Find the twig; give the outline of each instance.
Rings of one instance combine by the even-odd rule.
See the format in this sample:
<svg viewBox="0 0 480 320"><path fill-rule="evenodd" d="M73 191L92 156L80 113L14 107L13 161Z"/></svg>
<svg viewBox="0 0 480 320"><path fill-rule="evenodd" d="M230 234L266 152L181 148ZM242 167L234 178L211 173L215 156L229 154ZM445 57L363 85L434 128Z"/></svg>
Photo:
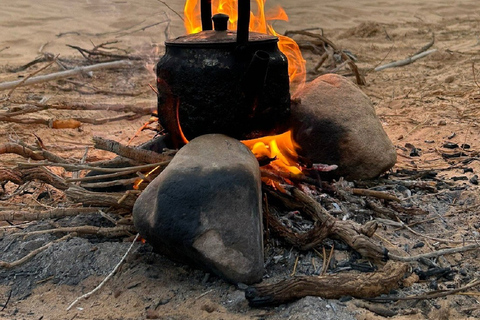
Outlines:
<svg viewBox="0 0 480 320"><path fill-rule="evenodd" d="M431 49L433 50L426 51L416 55L409 57L405 59L392 62L375 68L374 71L380 71L388 68L404 66L412 63L417 60L437 51L437 49Z"/></svg>
<svg viewBox="0 0 480 320"><path fill-rule="evenodd" d="M124 208L130 210L132 209L136 199L137 194L132 192L122 193L93 192L77 186L70 186L65 192L66 196L73 201L78 203L82 203L87 206L110 206L116 208Z"/></svg>
<svg viewBox="0 0 480 320"><path fill-rule="evenodd" d="M44 167L38 168L30 168L22 170L16 169L8 169L6 168L0 169L0 177L2 181L10 181L16 184L20 185L28 181L39 180L47 183L51 185L60 190L64 190L68 188L68 185L65 180Z"/></svg>
<svg viewBox="0 0 480 320"><path fill-rule="evenodd" d="M431 41L424 46L413 55L417 55L422 53L426 51L431 47L432 47L435 42L435 35L436 34L432 33L432 37Z"/></svg>
<svg viewBox="0 0 480 320"><path fill-rule="evenodd" d="M351 190L352 194L356 195L360 195L373 197L385 200L395 201L397 202L401 202L401 200L395 196L385 192L373 190L356 188L351 188Z"/></svg>
<svg viewBox="0 0 480 320"><path fill-rule="evenodd" d="M17 233L13 235L28 237L27 236L42 234L61 232L73 233L84 234L90 234L109 237L117 237L130 234L131 232L136 231L132 225L120 225L122 226L110 227L82 226L72 227L61 227L52 229L40 230L23 233Z"/></svg>
<svg viewBox="0 0 480 320"><path fill-rule="evenodd" d="M75 208L57 208L45 211L38 211L36 210L32 211L10 210L0 210L0 221L35 221L47 219L55 219L82 214L86 214L98 212L100 210L105 208L103 207L79 207Z"/></svg>
<svg viewBox="0 0 480 320"><path fill-rule="evenodd" d="M67 235L59 239L53 241L45 245L34 250L22 258L13 262L10 262L0 261L0 267L8 269L13 268L22 264L32 258L39 253L45 250L54 244L58 242L60 242L66 240L71 237L71 235Z"/></svg>
<svg viewBox="0 0 480 320"><path fill-rule="evenodd" d="M474 244L466 246L454 248L444 249L424 254L420 254L415 256L411 256L405 257L395 255L391 253L388 253L388 257L393 260L405 262L413 262L423 258L427 259L430 258L434 258L445 255L463 252L472 251L477 249L480 248L480 244Z"/></svg>
<svg viewBox="0 0 480 320"><path fill-rule="evenodd" d="M52 61L48 64L34 72L30 74L23 79L18 82L7 94L7 99L9 98L16 88L23 85L30 79L35 75L46 69L52 65L52 64L55 63L56 56L53 61ZM2 90L1 87L1 83L0 86L0 90Z"/></svg>
<svg viewBox="0 0 480 320"><path fill-rule="evenodd" d="M418 300L431 299L436 298L443 297L463 291L474 287L480 285L480 279L476 279L463 287L451 290L439 290L435 291L422 295L402 297L388 297L368 298L365 300L374 301L395 301Z"/></svg>
<svg viewBox="0 0 480 320"><path fill-rule="evenodd" d="M133 247L139 236L138 232L130 246L121 259L108 276L96 287L91 291L81 296L74 301L68 306L66 310L68 311L69 310L77 303L82 299L86 299L92 295L97 291L103 287L103 286L116 272L127 256L130 252Z"/></svg>
<svg viewBox="0 0 480 320"><path fill-rule="evenodd" d="M97 163L90 163L89 165L71 164L60 163L46 162L37 163L21 162L16 163L20 168L43 167L48 166L52 166L61 167L68 171L93 170L99 172L113 173L120 172L128 172L144 170L150 169L158 166L162 167L168 165L170 161L165 161L161 162L130 167L112 168L102 168L95 165Z"/></svg>
<svg viewBox="0 0 480 320"><path fill-rule="evenodd" d="M31 111L33 112L50 109L65 110L98 110L107 111L128 112L132 112L142 114L142 115L151 114L156 108L153 104L148 102L146 103L139 102L134 104L108 104L104 103L96 104L91 104L70 102L62 102L50 105L32 102L20 101L15 101L11 100L10 103L19 104L24 104L37 107L39 109ZM13 116L17 114L11 113L6 112L4 113L0 113L0 115L9 116Z"/></svg>
<svg viewBox="0 0 480 320"><path fill-rule="evenodd" d="M90 57L93 56L102 56L118 60L118 59L137 60L142 60L142 57L136 56L127 55L119 54L114 54L98 50L99 45L98 47L97 45L97 49L90 50L86 49L76 46L67 44L67 46L73 49L75 49L79 51L85 59L90 60L95 60ZM114 61L112 62L107 62L110 63L116 62Z"/></svg>
<svg viewBox="0 0 480 320"><path fill-rule="evenodd" d="M17 86L22 86L36 84L59 79L72 76L83 72L87 72L101 69L114 68L126 66L131 65L131 62L124 60L120 60L122 61L117 61L97 64L88 66L81 67L77 67L71 70L63 71L46 75L34 77L27 79L26 81L22 80L7 82L0 83L0 91L9 89L13 88Z"/></svg>
<svg viewBox="0 0 480 320"><path fill-rule="evenodd" d="M183 21L184 21L184 19L182 15L181 15L176 11L171 8L165 1L157 0L159 2L163 4L169 9L173 12Z"/></svg>
<svg viewBox="0 0 480 320"><path fill-rule="evenodd" d="M163 155L149 150L132 147L123 145L116 141L94 136L93 139L95 144L95 148L104 150L112 152L116 154L139 162L146 163L154 163L164 161L171 160L172 157Z"/></svg>
<svg viewBox="0 0 480 320"><path fill-rule="evenodd" d="M138 180L138 176L134 178L125 179L121 179L110 181L97 182L89 183L83 183L82 182L81 187L88 188L107 188L115 186L123 186L132 185Z"/></svg>

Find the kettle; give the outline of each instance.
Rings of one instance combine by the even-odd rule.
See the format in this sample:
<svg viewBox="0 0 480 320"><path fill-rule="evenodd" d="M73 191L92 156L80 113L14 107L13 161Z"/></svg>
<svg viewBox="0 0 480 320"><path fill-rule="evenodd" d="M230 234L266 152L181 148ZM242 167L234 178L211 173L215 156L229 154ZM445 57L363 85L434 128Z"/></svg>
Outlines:
<svg viewBox="0 0 480 320"><path fill-rule="evenodd" d="M250 0L238 0L238 16L237 31L227 30L229 16L220 13L211 17L211 0L201 0L202 32L183 36L165 42L165 53L156 66L158 97L158 114L160 123L171 135L177 147L184 141L207 133L222 133L238 139L249 139L284 132L287 128L287 121L290 115L290 99L287 57L277 47L278 38L262 33L249 32L250 10Z"/></svg>

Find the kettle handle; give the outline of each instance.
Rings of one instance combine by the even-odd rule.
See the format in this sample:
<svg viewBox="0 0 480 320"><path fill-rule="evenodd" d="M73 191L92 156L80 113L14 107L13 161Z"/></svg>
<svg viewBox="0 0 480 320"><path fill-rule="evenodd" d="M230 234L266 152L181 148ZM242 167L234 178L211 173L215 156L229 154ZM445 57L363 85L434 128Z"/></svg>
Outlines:
<svg viewBox="0 0 480 320"><path fill-rule="evenodd" d="M250 0L238 0L238 10L237 33L237 46L242 46L248 44L249 33L250 11ZM201 0L201 10L202 30L212 30L212 23L211 19L212 13L211 4L212 0Z"/></svg>
<svg viewBox="0 0 480 320"><path fill-rule="evenodd" d="M212 15L211 2L213 0L201 0L200 6L201 5L200 11L201 9L201 15L202 29L203 31L208 30L212 30L212 18L211 20Z"/></svg>

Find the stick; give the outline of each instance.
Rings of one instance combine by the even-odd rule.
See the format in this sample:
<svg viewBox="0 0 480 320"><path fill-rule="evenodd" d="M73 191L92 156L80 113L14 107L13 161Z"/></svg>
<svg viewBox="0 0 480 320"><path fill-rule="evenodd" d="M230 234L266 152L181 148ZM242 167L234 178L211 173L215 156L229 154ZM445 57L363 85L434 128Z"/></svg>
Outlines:
<svg viewBox="0 0 480 320"><path fill-rule="evenodd" d="M357 195L369 196L374 197L381 199L399 202L401 202L401 200L395 196L385 192L373 190L356 188L351 188L351 190L352 194Z"/></svg>
<svg viewBox="0 0 480 320"><path fill-rule="evenodd" d="M328 299L337 299L344 296L352 296L358 298L374 297L399 287L399 283L408 269L408 265L403 263L388 262L382 270L372 273L358 273L358 272L334 274L322 276L300 276L285 280L272 284L263 284L247 288L245 295L251 307L261 307L269 305L276 305L298 299L307 296L317 296Z"/></svg>
<svg viewBox="0 0 480 320"><path fill-rule="evenodd" d="M47 168L42 167L38 168L31 168L22 170L16 169L0 169L0 176L1 180L6 181L10 181L16 184L22 184L28 181L39 180L47 183L60 190L64 190L68 188L68 185L63 178L62 178L47 169Z"/></svg>
<svg viewBox="0 0 480 320"><path fill-rule="evenodd" d="M17 164L19 168L26 168L39 167L52 166L61 167L68 171L91 170L98 172L112 173L125 172L129 173L138 171L151 169L157 166L163 167L168 165L171 161L164 161L155 163L136 166L125 167L115 168L104 168L96 166L102 163L90 163L89 165L71 164L62 163L44 162L38 163L18 162ZM70 179L69 179L69 181L75 181Z"/></svg>
<svg viewBox="0 0 480 320"><path fill-rule="evenodd" d="M157 108L152 103L148 102L140 102L133 104L109 104L105 103L95 104L68 102L67 101L54 104L45 104L32 102L20 101L12 101L11 99L10 103L15 104L25 104L28 106L34 106L38 108L28 112L36 112L42 110L50 109L65 110L97 110L108 111L127 112L131 112L138 113L144 115L151 114ZM4 113L0 113L1 116L14 116L18 114L14 113L10 113L6 112Z"/></svg>
<svg viewBox="0 0 480 320"><path fill-rule="evenodd" d="M11 89L7 94L7 98L9 98L16 88L23 85L25 83L35 75L48 68L56 61L56 56L50 63L41 68L30 74L19 82L19 83L14 86Z"/></svg>
<svg viewBox="0 0 480 320"><path fill-rule="evenodd" d="M412 63L417 60L437 51L437 49L431 49L433 50L426 51L413 56L409 57L405 59L392 62L375 68L374 71L380 71L388 68L404 66Z"/></svg>
<svg viewBox="0 0 480 320"><path fill-rule="evenodd" d="M384 297L365 299L371 301L395 301L418 300L431 299L436 298L443 297L463 291L479 285L480 285L480 279L476 279L463 287L451 290L439 290L435 291L422 295L402 297Z"/></svg>
<svg viewBox="0 0 480 320"><path fill-rule="evenodd" d="M136 231L132 225L125 225L114 227L102 227L90 226L86 226L70 227L58 227L60 228L33 231L25 233L15 233L14 235L27 237L28 236L42 234L50 233L63 232L85 234L90 234L109 237L117 237L127 235L131 232Z"/></svg>
<svg viewBox="0 0 480 320"><path fill-rule="evenodd" d="M0 261L0 267L8 269L13 268L22 264L29 260L39 253L45 250L54 244L58 242L60 242L66 240L72 236L70 235L66 235L66 236L51 242L41 247L34 250L22 258L13 262L10 262Z"/></svg>
<svg viewBox="0 0 480 320"><path fill-rule="evenodd" d="M76 208L56 208L51 210L43 211L30 211L8 210L0 210L0 221L35 221L47 219L55 219L82 214L96 213L100 210L105 209L105 207L80 207Z"/></svg>
<svg viewBox="0 0 480 320"><path fill-rule="evenodd" d="M103 287L103 286L116 272L127 256L130 252L133 247L139 236L138 232L130 246L121 259L108 276L95 288L91 291L81 296L74 301L68 306L66 310L68 311L77 303L82 299L86 299L92 295L101 288Z"/></svg>
<svg viewBox="0 0 480 320"><path fill-rule="evenodd" d="M71 70L63 71L42 76L33 77L25 81L21 80L9 82L0 83L0 91L10 89L15 87L21 84L21 86L36 84L60 79L78 74L83 72L87 72L101 69L114 68L131 65L131 62L123 60L117 61L97 64L83 67L77 67Z"/></svg>
<svg viewBox="0 0 480 320"><path fill-rule="evenodd" d="M417 55L426 51L431 47L432 47L435 41L435 35L436 34L432 33L432 38L430 42L424 46L418 51L413 55Z"/></svg>
<svg viewBox="0 0 480 320"><path fill-rule="evenodd" d="M136 199L136 194L132 193L128 193L128 194L125 198L123 193L116 193L96 192L92 192L78 186L70 186L65 192L68 198L75 202L80 203L87 206L110 206L115 208L119 208L132 209ZM121 198L123 200L120 202Z"/></svg>
<svg viewBox="0 0 480 320"><path fill-rule="evenodd" d="M298 189L293 188L292 195L301 202L300 205L302 205L304 210L309 212L312 216L317 216L317 220L324 224L332 224L331 233L342 240L348 245L365 257L370 258L377 261L386 259L388 251L383 247L375 243L368 237L362 233L362 227L354 222L352 221L340 221L331 215L316 201Z"/></svg>
<svg viewBox="0 0 480 320"><path fill-rule="evenodd" d="M123 145L113 140L110 140L99 137L93 137L95 148L104 150L112 152L116 154L139 162L146 163L154 163L169 160L173 157L163 155L153 151Z"/></svg>
<svg viewBox="0 0 480 320"><path fill-rule="evenodd" d="M433 258L450 254L458 253L463 252L472 251L477 249L480 248L480 244L474 244L470 245L461 247L444 249L424 254L420 254L415 256L411 256L405 257L399 256L389 253L388 252L388 257L393 260L405 262L413 262L423 258Z"/></svg>

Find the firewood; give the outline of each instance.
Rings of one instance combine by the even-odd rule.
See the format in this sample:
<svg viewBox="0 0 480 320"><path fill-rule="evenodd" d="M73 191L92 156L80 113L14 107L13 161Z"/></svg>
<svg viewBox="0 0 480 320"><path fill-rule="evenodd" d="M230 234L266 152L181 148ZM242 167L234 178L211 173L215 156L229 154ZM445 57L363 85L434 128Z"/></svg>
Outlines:
<svg viewBox="0 0 480 320"><path fill-rule="evenodd" d="M365 257L377 261L384 261L388 259L388 250L369 238L373 235L372 227L375 229L375 226L370 226L367 229L352 221L340 221L331 215L316 201L298 189L293 187L291 190L292 195L297 201L284 195L276 193L271 193L285 205L292 209L297 209L309 215L312 219L320 224L329 226L329 236L337 238L343 241L352 248Z"/></svg>
<svg viewBox="0 0 480 320"><path fill-rule="evenodd" d="M92 192L78 186L70 186L65 192L66 196L73 201L77 203L82 203L87 206L103 206L107 207L121 208L132 209L136 199L136 195L130 192L123 200L124 193L116 193L96 192ZM120 203L120 199L123 199Z"/></svg>
<svg viewBox="0 0 480 320"><path fill-rule="evenodd" d="M64 190L68 188L68 184L60 177L56 175L45 167L37 167L39 168L15 169L10 169L4 168L0 169L0 180L13 182L19 185L23 184L28 181L39 180L51 185L60 190Z"/></svg>
<svg viewBox="0 0 480 320"><path fill-rule="evenodd" d="M100 210L105 209L105 207L70 207L68 208L57 208L49 210L42 211L34 210L0 210L0 221L35 221L49 219L56 219L65 217L98 212Z"/></svg>
<svg viewBox="0 0 480 320"><path fill-rule="evenodd" d="M52 229L33 231L22 233L15 233L14 235L26 237L33 235L61 232L70 233L89 234L107 237L113 237L111 238L128 235L136 231L133 225L124 225L113 227L99 227L87 225L88 226L65 227L61 227Z"/></svg>
<svg viewBox="0 0 480 320"><path fill-rule="evenodd" d="M132 159L141 163L154 163L171 160L171 156L160 154L153 151L123 145L118 142L111 140L106 139L99 137L93 137L94 143L96 148L112 152L116 154L127 158Z"/></svg>
<svg viewBox="0 0 480 320"><path fill-rule="evenodd" d="M404 263L392 262L390 261L379 271L372 273L357 273L359 272L333 274L322 276L299 276L271 284L263 284L254 286L247 288L245 295L251 307L261 307L269 305L276 305L298 299L307 296L317 296L328 299L337 299L344 296L350 296L360 298L364 298L375 297L388 292L399 287L401 280L408 269L408 265Z"/></svg>

